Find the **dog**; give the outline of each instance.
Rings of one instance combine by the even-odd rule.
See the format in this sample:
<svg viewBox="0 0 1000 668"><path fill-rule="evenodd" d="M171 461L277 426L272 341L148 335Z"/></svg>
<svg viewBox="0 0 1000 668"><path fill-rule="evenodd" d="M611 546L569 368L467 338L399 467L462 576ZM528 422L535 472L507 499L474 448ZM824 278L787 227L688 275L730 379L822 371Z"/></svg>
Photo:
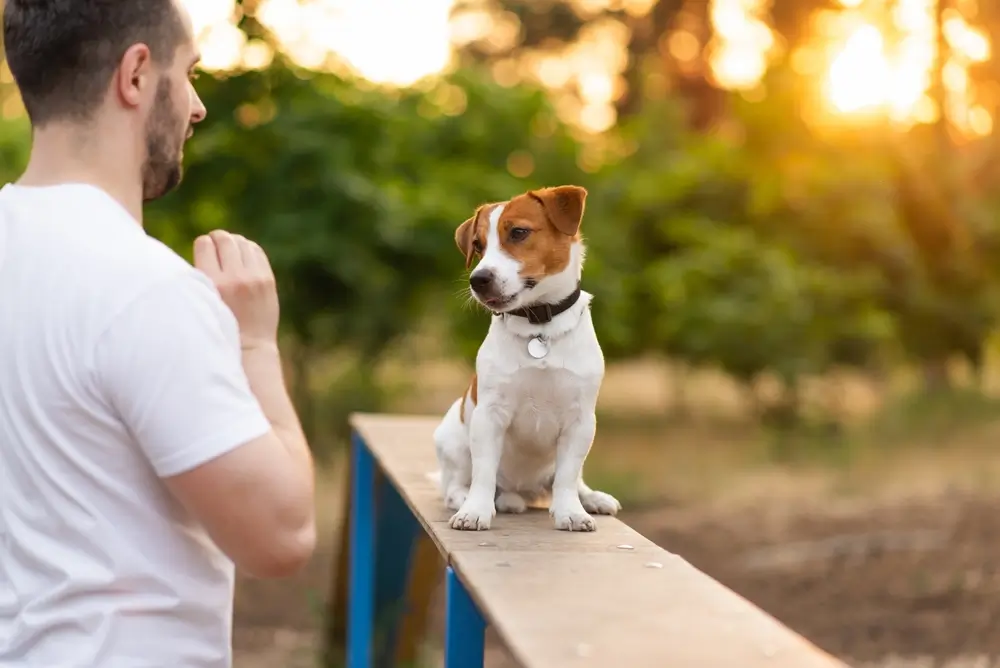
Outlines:
<svg viewBox="0 0 1000 668"><path fill-rule="evenodd" d="M592 295L580 289L585 250L580 231L588 191L580 186L566 185L528 191L503 202L482 205L455 231L455 242L465 257L467 271L479 259L469 276L470 297L492 312L491 324L477 355L475 373L465 393L451 405L433 434L440 471L439 484L448 510L455 511L448 524L456 530L488 530L496 513L520 513L537 500L549 496L549 510L557 530L596 531L596 523L591 514L616 515L622 505L609 494L589 488L581 473L596 433L596 403L606 367L594 328L590 308Z"/></svg>

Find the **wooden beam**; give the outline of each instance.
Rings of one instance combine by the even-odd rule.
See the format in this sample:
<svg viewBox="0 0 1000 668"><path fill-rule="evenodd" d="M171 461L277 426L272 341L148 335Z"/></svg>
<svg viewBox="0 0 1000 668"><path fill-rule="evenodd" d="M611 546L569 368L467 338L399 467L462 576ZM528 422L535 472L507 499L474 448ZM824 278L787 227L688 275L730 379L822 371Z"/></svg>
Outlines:
<svg viewBox="0 0 1000 668"><path fill-rule="evenodd" d="M742 597L700 571L679 556L666 551L615 518L598 516L596 533L569 533L555 530L546 511L529 511L522 515L497 515L489 532L463 532L449 528L450 515L428 475L437 468L431 436L438 419L412 416L354 415L350 422L401 496L516 660L525 668L604 668L608 666L710 668L843 668L844 664L821 650Z"/></svg>

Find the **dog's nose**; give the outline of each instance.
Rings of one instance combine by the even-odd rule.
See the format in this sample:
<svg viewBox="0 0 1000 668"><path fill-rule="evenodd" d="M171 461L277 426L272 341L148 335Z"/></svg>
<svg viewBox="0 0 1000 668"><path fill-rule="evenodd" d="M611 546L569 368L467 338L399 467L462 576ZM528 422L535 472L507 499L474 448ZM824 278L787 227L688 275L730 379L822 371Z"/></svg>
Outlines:
<svg viewBox="0 0 1000 668"><path fill-rule="evenodd" d="M488 290L494 282L494 275L492 271L488 270L481 270L473 273L470 277L469 281L472 289L477 293L482 293Z"/></svg>

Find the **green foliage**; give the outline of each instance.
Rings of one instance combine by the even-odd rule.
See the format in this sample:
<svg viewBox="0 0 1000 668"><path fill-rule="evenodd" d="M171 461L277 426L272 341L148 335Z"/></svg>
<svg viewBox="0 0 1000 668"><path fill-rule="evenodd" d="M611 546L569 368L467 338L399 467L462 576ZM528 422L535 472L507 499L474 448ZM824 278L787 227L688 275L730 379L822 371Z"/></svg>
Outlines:
<svg viewBox="0 0 1000 668"><path fill-rule="evenodd" d="M30 146L30 127L24 117L11 120L4 119L0 115L0 185L14 180L27 163ZM0 95L0 102L4 97Z"/></svg>
<svg viewBox="0 0 1000 668"><path fill-rule="evenodd" d="M357 370L363 375L428 313L438 312L471 354L470 343L481 337L488 320L484 311L465 309L456 294L464 281L463 260L453 241L454 229L484 202L505 199L540 182L575 181L577 144L557 119L547 97L540 90L501 87L488 78L463 71L421 89L392 92L333 75L302 71L281 60L265 71L202 79L198 89L210 113L188 145L184 186L148 209L147 229L188 256L195 235L220 227L256 239L268 252L279 282L285 335L316 355L330 350L349 351L358 357ZM340 398L343 410L378 407L369 382L355 388L317 395ZM508 158L518 150L534 162L531 178L514 178L507 169ZM313 375L309 364L299 364L296 373Z"/></svg>
<svg viewBox="0 0 1000 668"><path fill-rule="evenodd" d="M874 305L868 282L841 274L831 268L804 263L787 249L762 242L751 230L694 222L671 232L684 245L681 251L649 265L643 273L652 301L650 310L658 315L654 325L657 338L669 353L696 366L716 365L747 385L769 370L790 385L806 374L824 373L837 361L839 344L848 340L872 346L889 339L892 321Z"/></svg>
<svg viewBox="0 0 1000 668"><path fill-rule="evenodd" d="M590 190L583 230L588 247L583 286L594 294L595 326L608 359L662 352L693 365L719 367L749 386L763 374L774 374L793 392L802 377L846 365L864 369L898 358L934 364L957 354L978 360L1000 312L995 294L999 281L998 176L977 168L984 147L971 143L943 157L930 134L854 130L821 133L804 122L801 111L802 82L780 65L767 75L767 99L751 103L735 95L726 99L725 123L711 132L693 133L677 99L646 100L617 126L600 137L581 137L560 120L549 94L530 85L501 86L477 67L400 91L297 67L280 56L265 70L204 77L196 85L210 113L188 144L184 185L147 209L147 230L188 257L196 235L220 227L257 239L270 254L281 290L284 335L294 348L297 398L321 404L307 411L323 429L357 407L375 410L383 398L370 372L414 328L433 320L450 338L448 348L471 360L489 323L486 311L468 304L463 258L454 245L453 230L480 205L540 186L576 183ZM0 181L14 179L26 161L29 135L24 119L0 121ZM314 361L333 352L354 360L340 376L318 379ZM523 5L521 12L541 33L549 29Z"/></svg>
<svg viewBox="0 0 1000 668"><path fill-rule="evenodd" d="M539 91L502 88L488 80L461 73L425 89L392 93L327 74L308 73L280 62L268 70L209 80L199 88L210 114L189 145L184 187L152 208L148 229L186 251L194 235L219 226L257 239L268 251L281 285L284 322L290 334L311 346L354 349L365 360L375 361L426 310L440 303L441 289L461 276L462 261L453 241L453 230L483 202L505 198L526 184L506 172L507 157L516 149L536 154L536 178L565 173L560 164L573 164L576 146L558 127L547 101ZM547 127L547 136L532 131Z"/></svg>

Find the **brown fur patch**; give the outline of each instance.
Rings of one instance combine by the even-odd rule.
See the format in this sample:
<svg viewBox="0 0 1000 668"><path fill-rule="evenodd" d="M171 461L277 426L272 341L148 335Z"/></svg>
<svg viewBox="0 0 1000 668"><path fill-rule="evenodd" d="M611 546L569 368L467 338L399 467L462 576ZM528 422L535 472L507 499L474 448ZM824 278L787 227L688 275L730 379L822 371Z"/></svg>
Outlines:
<svg viewBox="0 0 1000 668"><path fill-rule="evenodd" d="M522 264L521 278L539 279L563 271L569 263L571 245L580 239L579 231L584 211L587 191L580 186L567 185L530 191L516 196L506 203L498 224L498 234L503 250ZM488 203L479 207L473 216L462 223L455 231L456 245L465 256L467 269L471 267L474 257L481 257L486 248L490 225L489 218L491 213L500 203ZM518 229L527 231L527 235L520 239L513 236Z"/></svg>
<svg viewBox="0 0 1000 668"><path fill-rule="evenodd" d="M521 274L522 278L538 279L564 271L569 262L571 245L580 239L579 229L582 219L583 207L586 191L575 186L564 186L531 192L516 196L506 206L499 220L499 238L503 250L522 264ZM527 236L522 239L515 238L515 230L527 230Z"/></svg>
<svg viewBox="0 0 1000 668"><path fill-rule="evenodd" d="M473 373L470 384L463 395L463 402L462 409L460 412L460 422L464 423L464 406L466 399L471 398L471 400L474 405L478 403L478 389L477 374Z"/></svg>
<svg viewBox="0 0 1000 668"><path fill-rule="evenodd" d="M456 229L455 236L456 245L465 256L467 270L471 267L473 258L481 254L485 247L489 224L488 220L489 212L498 204L492 203L482 205L477 208L473 216L465 221Z"/></svg>
<svg viewBox="0 0 1000 668"><path fill-rule="evenodd" d="M541 204L549 220L556 229L568 236L578 236L584 213L587 194L586 189L579 186L567 185L527 192L527 194Z"/></svg>
<svg viewBox="0 0 1000 668"><path fill-rule="evenodd" d="M537 279L560 272L569 264L571 243L578 237L564 235L549 222L541 206L538 202L526 195L520 195L510 201L500 218L498 226L498 234L501 246L506 253L521 263L521 277ZM528 236L522 240L511 239L511 232L517 228L528 230Z"/></svg>

